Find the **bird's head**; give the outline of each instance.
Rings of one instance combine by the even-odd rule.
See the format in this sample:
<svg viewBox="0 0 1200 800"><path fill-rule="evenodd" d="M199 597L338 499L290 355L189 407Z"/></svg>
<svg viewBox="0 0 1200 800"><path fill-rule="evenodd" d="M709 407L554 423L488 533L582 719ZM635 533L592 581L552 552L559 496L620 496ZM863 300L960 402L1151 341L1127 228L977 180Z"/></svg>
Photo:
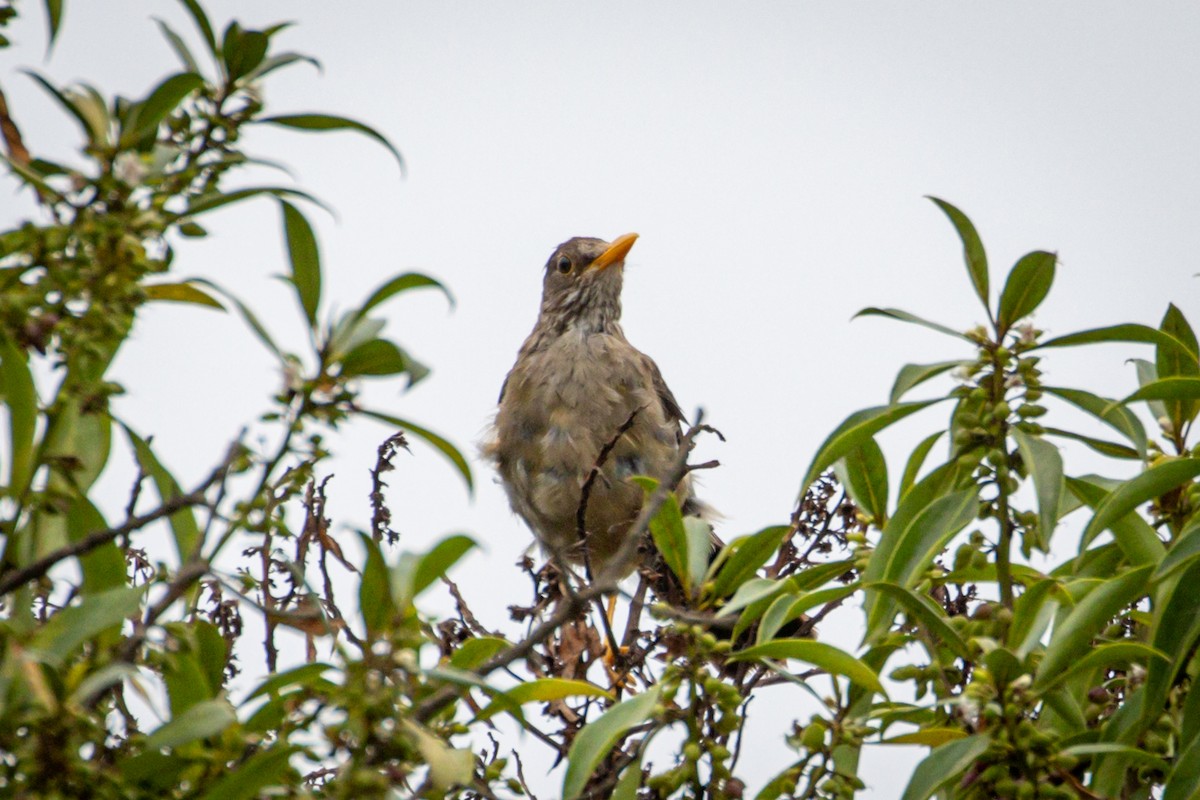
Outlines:
<svg viewBox="0 0 1200 800"><path fill-rule="evenodd" d="M558 246L546 264L541 309L542 323L550 322L560 330L573 327L594 331L603 330L620 320L620 297L624 259L638 237L631 233L619 237L611 243L593 237L575 237Z"/></svg>

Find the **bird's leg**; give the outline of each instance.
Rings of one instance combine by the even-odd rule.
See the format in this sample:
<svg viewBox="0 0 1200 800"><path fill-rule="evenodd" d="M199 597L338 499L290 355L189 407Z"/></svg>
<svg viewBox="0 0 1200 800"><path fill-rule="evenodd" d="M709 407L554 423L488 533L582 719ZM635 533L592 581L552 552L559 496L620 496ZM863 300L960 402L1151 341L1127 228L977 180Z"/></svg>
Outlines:
<svg viewBox="0 0 1200 800"><path fill-rule="evenodd" d="M601 613L605 637L605 651L602 657L606 671L608 675L611 688L617 692L628 687L629 674L622 662L629 648L618 643L613 630L613 623L618 595L615 591L608 599L606 607L597 599L597 605Z"/></svg>

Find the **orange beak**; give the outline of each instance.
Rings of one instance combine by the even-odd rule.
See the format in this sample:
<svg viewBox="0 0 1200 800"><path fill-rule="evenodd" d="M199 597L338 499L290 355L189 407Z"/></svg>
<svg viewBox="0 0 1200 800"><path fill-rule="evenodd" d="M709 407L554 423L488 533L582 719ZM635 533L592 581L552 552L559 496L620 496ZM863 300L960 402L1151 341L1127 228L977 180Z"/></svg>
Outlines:
<svg viewBox="0 0 1200 800"><path fill-rule="evenodd" d="M589 265L589 270L603 270L615 264L621 263L637 239L639 234L629 233L619 237L610 244L608 248Z"/></svg>

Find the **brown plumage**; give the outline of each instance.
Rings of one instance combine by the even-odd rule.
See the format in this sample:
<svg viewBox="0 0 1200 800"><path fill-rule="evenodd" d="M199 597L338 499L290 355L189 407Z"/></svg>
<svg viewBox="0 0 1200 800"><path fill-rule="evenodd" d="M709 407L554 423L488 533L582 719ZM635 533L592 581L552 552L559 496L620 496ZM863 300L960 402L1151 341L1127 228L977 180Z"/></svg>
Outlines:
<svg viewBox="0 0 1200 800"><path fill-rule="evenodd" d="M495 462L514 511L527 522L545 549L580 564L586 547L593 571L604 570L618 551L642 504L643 490L627 478L636 474L665 479L681 447L682 413L653 361L628 343L619 323L624 258L637 237L631 233L610 243L594 238L576 237L559 246L546 264L540 314L502 388L493 436L484 453ZM632 423L615 443L590 489L585 519L586 545L578 539L577 516L583 486L603 449L633 415ZM691 492L686 482L678 489L683 501ZM633 561L619 566L623 571L634 567Z"/></svg>

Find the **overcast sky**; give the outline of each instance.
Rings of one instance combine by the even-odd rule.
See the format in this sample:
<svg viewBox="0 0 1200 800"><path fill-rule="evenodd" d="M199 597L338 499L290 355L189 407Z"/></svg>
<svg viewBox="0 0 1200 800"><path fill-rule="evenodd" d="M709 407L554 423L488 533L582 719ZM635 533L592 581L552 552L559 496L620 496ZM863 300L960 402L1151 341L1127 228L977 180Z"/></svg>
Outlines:
<svg viewBox="0 0 1200 800"><path fill-rule="evenodd" d="M245 145L293 166L298 184L332 203L340 219L313 213L322 240L327 304L345 308L394 273L417 268L444 280L459 301L453 312L433 293L388 305L389 333L435 369L432 377L409 394L372 386L371 405L428 425L456 441L476 462L477 490L472 501L438 455L418 444L390 478L397 525L414 550L453 530L466 530L486 545L456 573L485 625L504 627L506 603L525 599L528 584L512 565L531 539L474 451L488 424L502 380L537 314L542 265L557 243L576 235L642 234L627 260L624 325L631 342L654 357L685 411L701 407L729 441L705 443L698 455L724 463L704 476L702 495L725 514L725 539L788 519L800 478L819 442L851 410L883 403L899 366L967 355L960 344L919 328L850 316L866 305L896 306L965 328L981 320L951 225L923 195L943 196L972 216L990 252L994 288L1016 257L1035 248L1061 254L1058 282L1037 319L1054 334L1126 320L1155 324L1170 300L1200 322L1194 275L1200 271L1200 98L1200 8L1191 3L759 3L750 7L711 3L516 4L267 2L206 4L218 29L235 12L246 27L295 20L278 45L318 56L325 71L294 67L266 83L270 112L324 111L357 117L389 135L408 159L407 179L377 144L348 134L313 136L262 130ZM114 370L131 390L117 409L155 437L159 453L186 484L200 478L280 383L269 358L231 316L171 306L149 310ZM106 92L141 96L176 63L149 17L159 15L192 36L184 16L172 2L69 3L60 42L48 63L36 3L28 2L15 47L0 54L10 107L34 153L67 160L78 146L72 125L15 68L36 66L57 83L84 79ZM213 278L250 301L281 339L300 336L300 318L285 287L269 277L286 269L277 208L264 200L208 218L212 238L178 248L178 273ZM332 516L364 525L368 467L388 429L364 422L337 439ZM1048 381L1121 396L1134 386L1132 347L1109 347L1048 358ZM903 787L888 764L920 756L869 748L865 777L875 798L897 798ZM765 724L741 770L751 781L785 765L776 733ZM884 442L897 475L910 444L945 421L940 410ZM4 189L0 220L6 226L31 211ZM118 509L132 473L114 468L106 478ZM829 639L854 647L853 615Z"/></svg>

